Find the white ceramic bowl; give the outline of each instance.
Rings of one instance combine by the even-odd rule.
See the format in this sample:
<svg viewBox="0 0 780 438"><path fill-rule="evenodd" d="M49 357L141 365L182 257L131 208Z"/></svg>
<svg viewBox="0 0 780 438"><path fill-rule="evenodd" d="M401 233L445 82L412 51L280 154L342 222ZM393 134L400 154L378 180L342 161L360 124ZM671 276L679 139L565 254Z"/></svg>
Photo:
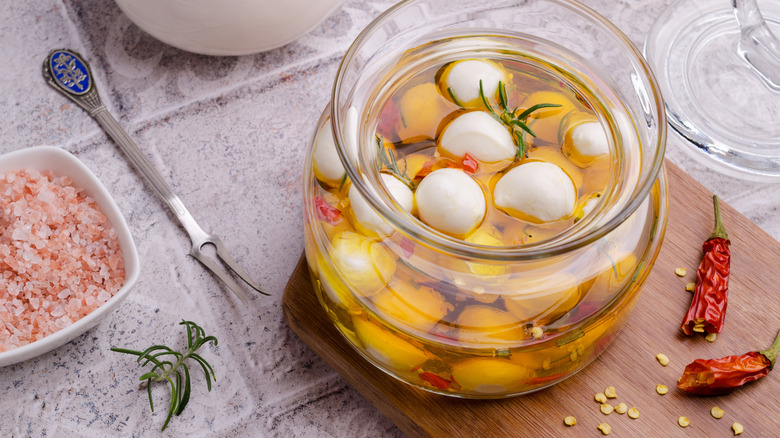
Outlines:
<svg viewBox="0 0 780 438"><path fill-rule="evenodd" d="M201 0L197 1L181 0L114 0L130 20L143 30L159 40L183 50L208 55L242 55L260 52L282 46L300 37L316 26L340 4L343 0Z"/></svg>
<svg viewBox="0 0 780 438"><path fill-rule="evenodd" d="M76 187L83 188L88 195L94 199L101 210L116 229L124 261L125 279L124 285L112 298L86 316L65 328L37 341L0 354L0 367L24 361L52 350L70 341L93 327L119 305L127 296L139 277L140 269L139 257L129 229L118 207L107 190L94 174L79 160L67 151L55 147L39 146L13 152L0 156L0 174L19 169L51 170L56 176L69 176Z"/></svg>

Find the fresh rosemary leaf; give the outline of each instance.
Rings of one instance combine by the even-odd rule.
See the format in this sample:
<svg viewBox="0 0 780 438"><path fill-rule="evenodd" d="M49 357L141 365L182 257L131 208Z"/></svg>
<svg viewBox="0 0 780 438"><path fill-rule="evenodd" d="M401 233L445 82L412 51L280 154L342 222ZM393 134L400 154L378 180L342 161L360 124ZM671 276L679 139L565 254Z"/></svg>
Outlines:
<svg viewBox="0 0 780 438"><path fill-rule="evenodd" d="M485 95L482 80L480 80L479 85L480 96L484 105L492 115L496 116L496 118L510 130L518 148L515 158L516 161L524 157L527 153L527 148L523 137L525 132L534 137L537 137L527 123L528 117L534 112L540 109L559 107L562 105L544 103L534 105L518 114L516 114L518 107L508 110L508 102L506 89L506 85L500 80L498 84L498 104L502 113L497 114L494 109L490 106L488 98Z"/></svg>
<svg viewBox="0 0 780 438"><path fill-rule="evenodd" d="M187 338L187 348L184 353L178 352L165 345L154 345L143 351L113 347L110 351L137 356L137 362L142 366L153 365L152 369L140 376L139 380L146 381L147 392L152 413L154 409L151 387L152 382L168 382L171 389L171 399L167 417L162 427L161 431L165 430L173 414L180 415L189 402L191 395L191 382L189 370L185 360L192 359L199 363L204 371L209 392L211 389L211 380L217 381L212 366L195 352L205 343L210 342L215 346L219 343L215 336L206 336L205 331L194 322L182 320L180 324L186 326Z"/></svg>
<svg viewBox="0 0 780 438"><path fill-rule="evenodd" d="M543 103L541 104L537 104L532 106L521 113L521 114L516 117L521 120L525 120L530 114L540 109L549 108L559 107L562 105L556 104L551 104Z"/></svg>
<svg viewBox="0 0 780 438"><path fill-rule="evenodd" d="M448 86L447 91L451 98L453 102L454 103L459 106L463 107L464 105L459 101L451 87L449 87Z"/></svg>
<svg viewBox="0 0 780 438"><path fill-rule="evenodd" d="M502 108L506 108L507 106L507 102L506 91L505 87L501 86L498 88L499 96L499 101Z"/></svg>
<svg viewBox="0 0 780 438"><path fill-rule="evenodd" d="M479 85L480 96L484 105L489 112L495 115L496 114L484 93L483 84L482 80L480 78ZM501 88L501 82L499 82L499 88Z"/></svg>
<svg viewBox="0 0 780 438"><path fill-rule="evenodd" d="M385 148L383 140L378 136L376 136L378 155L381 167L385 168L394 174L400 180L411 189L414 190L415 186L413 181L405 173L400 171L395 155L392 151Z"/></svg>

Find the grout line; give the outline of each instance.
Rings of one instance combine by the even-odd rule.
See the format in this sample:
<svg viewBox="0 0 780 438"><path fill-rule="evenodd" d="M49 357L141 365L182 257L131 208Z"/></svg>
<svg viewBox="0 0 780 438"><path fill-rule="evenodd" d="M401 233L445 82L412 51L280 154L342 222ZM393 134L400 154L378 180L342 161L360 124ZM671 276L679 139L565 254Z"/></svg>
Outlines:
<svg viewBox="0 0 780 438"><path fill-rule="evenodd" d="M181 112L186 108L232 93L244 87L267 80L286 71L298 69L305 66L325 61L329 61L342 55L345 50L336 50L316 57L303 60L290 64L286 64L264 73L260 76L247 79L179 103L175 105L164 107L136 119L127 120L125 129L130 133L137 131L139 127L149 122L154 122L169 114ZM90 57L85 55L87 48L76 25L70 18L69 13L70 9L65 5L64 0L56 0L61 7L60 12L72 37L77 43L78 47L77 51L88 58ZM69 138L62 146L69 149L73 149L75 144L89 140L102 135L111 141L110 137L99 127L82 136ZM93 70L92 73L95 77L98 90L108 90L115 91L115 87L109 86L104 70ZM105 92L100 96L103 103L114 117L120 117L116 112L113 100L104 100Z"/></svg>
<svg viewBox="0 0 780 438"><path fill-rule="evenodd" d="M230 94L246 86L262 82L269 79L273 76L277 76L285 71L298 69L307 65L333 59L342 51L335 51L330 53L313 59L309 59L291 64L269 71L258 77L254 77L216 90L210 93L201 95L197 97L181 102L176 105L164 107L136 119L128 121L132 125L142 125L148 122L153 122L158 120L162 117L173 113L182 112L185 108Z"/></svg>
<svg viewBox="0 0 780 438"><path fill-rule="evenodd" d="M324 61L329 61L337 57L337 51L316 58L291 64L268 72L262 76L238 82L231 86L218 89L211 93L200 96L173 106L164 107L136 119L131 119L122 125L129 133L134 133L147 123L155 122L170 114L185 112L186 108L210 101L233 92L250 85L268 80L273 76L289 70ZM90 142L97 142L97 137L104 136L111 143L110 137L93 121L97 127L81 136L77 137L72 136L65 142L60 144L65 148L72 150L77 143ZM112 103L104 101L104 105ZM81 111L87 116L86 112ZM104 89L109 87L105 85Z"/></svg>

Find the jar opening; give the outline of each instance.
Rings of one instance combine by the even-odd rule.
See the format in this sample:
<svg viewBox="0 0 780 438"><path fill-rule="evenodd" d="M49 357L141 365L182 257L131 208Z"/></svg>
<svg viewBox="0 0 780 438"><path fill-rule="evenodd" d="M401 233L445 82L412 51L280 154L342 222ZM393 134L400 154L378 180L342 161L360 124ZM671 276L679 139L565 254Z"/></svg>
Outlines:
<svg viewBox="0 0 780 438"><path fill-rule="evenodd" d="M358 37L342 60L333 89L331 112L333 134L349 180L377 213L402 235L448 254L491 260L530 260L562 254L596 241L626 220L647 197L661 170L665 140L665 119L660 97L652 75L638 52L622 33L595 13L578 5L576 9L595 24L606 27L624 48L623 54L638 72L630 76L632 96L617 84L626 77L611 78L603 67L589 62L572 51L534 35L480 28L452 27L437 31L410 30L409 44L402 50L381 50L374 54L368 53L388 30L382 24L403 9L392 8L382 15ZM432 62L445 63L454 59L486 55L506 58L520 56L543 63L571 86L586 90L596 98L589 103L597 110L602 125L609 127L608 136L617 155L641 154L631 167L623 167L612 173L610 183L610 202L600 202L601 210L553 238L522 246L489 246L468 242L434 230L404 211L389 193L380 176L375 138L377 118L390 91L409 77L421 65Z"/></svg>

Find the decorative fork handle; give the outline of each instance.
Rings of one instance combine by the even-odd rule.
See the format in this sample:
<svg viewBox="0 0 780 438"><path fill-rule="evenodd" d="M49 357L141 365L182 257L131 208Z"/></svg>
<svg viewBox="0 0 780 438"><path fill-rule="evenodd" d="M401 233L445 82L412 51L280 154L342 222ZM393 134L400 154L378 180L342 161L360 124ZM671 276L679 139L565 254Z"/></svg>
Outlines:
<svg viewBox="0 0 780 438"><path fill-rule="evenodd" d="M89 66L78 53L68 50L60 49L52 51L44 63L43 69L44 77L51 86L69 98L92 116L116 143L151 185L160 198L167 204L191 238L193 246L191 254L226 283L229 287L243 302L247 304L247 298L239 286L212 262L204 260L199 248L208 243L216 245L218 256L251 287L264 294L259 288L238 265L232 265L234 262L218 240L204 231L197 223L177 195L152 165L137 145L109 112L99 97Z"/></svg>

